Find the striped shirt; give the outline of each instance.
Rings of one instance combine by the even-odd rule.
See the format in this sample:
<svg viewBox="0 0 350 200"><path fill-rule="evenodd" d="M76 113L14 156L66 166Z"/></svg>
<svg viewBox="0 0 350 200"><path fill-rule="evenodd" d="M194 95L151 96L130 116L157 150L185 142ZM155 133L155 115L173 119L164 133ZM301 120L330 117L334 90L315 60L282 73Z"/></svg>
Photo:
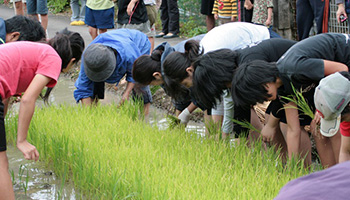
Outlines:
<svg viewBox="0 0 350 200"><path fill-rule="evenodd" d="M227 18L236 17L238 16L237 7L237 0L215 0L213 8L212 14L217 14L222 18Z"/></svg>

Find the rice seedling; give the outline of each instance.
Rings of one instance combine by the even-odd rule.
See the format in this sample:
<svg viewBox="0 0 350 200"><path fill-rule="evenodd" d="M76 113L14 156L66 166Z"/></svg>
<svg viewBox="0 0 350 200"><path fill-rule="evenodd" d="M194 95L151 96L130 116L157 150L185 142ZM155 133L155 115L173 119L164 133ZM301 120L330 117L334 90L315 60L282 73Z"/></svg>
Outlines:
<svg viewBox="0 0 350 200"><path fill-rule="evenodd" d="M296 90L292 83L291 85L293 90L294 95L288 96L290 97L284 96L282 96L280 97L288 101L295 103L298 106L296 107L291 107L300 110L302 113L303 114L308 116L312 118L313 120L314 116L314 113L310 107L307 101L304 97L303 95L303 91L301 88L300 91Z"/></svg>
<svg viewBox="0 0 350 200"><path fill-rule="evenodd" d="M284 166L277 154L270 149L263 151L261 143L257 142L249 148L244 137L240 139L240 144L232 148L229 143L216 141L199 137L196 133L175 129L160 130L152 126L135 116L136 112L129 109L139 110L130 101L121 106L113 105L104 106L100 105L92 109L81 106L70 106L64 105L47 107L36 110L29 129L28 140L38 148L40 155L40 161L51 167L62 180L70 180L86 199L249 199L272 199L283 185L292 179L308 173L300 164ZM8 141L15 144L16 139L17 115L12 115L6 119Z"/></svg>

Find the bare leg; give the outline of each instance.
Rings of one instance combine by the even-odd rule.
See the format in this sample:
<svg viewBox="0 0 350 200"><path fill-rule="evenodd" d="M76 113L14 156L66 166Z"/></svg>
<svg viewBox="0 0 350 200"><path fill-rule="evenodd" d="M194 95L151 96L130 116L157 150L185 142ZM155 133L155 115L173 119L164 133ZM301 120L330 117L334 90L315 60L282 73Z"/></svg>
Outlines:
<svg viewBox="0 0 350 200"><path fill-rule="evenodd" d="M99 29L99 34L101 34L107 32L107 29Z"/></svg>
<svg viewBox="0 0 350 200"><path fill-rule="evenodd" d="M23 6L24 6L22 2L23 1L18 1L20 2L14 2L15 6L15 14L18 15L24 15L24 13Z"/></svg>
<svg viewBox="0 0 350 200"><path fill-rule="evenodd" d="M48 23L48 15L46 14L40 14L41 20L41 24L43 27L45 31L47 31Z"/></svg>
<svg viewBox="0 0 350 200"><path fill-rule="evenodd" d="M148 37L149 40L151 44L150 54L152 54L152 52L154 48L154 37Z"/></svg>
<svg viewBox="0 0 350 200"><path fill-rule="evenodd" d="M215 27L215 20L214 15L207 15L206 18L207 31L209 31Z"/></svg>
<svg viewBox="0 0 350 200"><path fill-rule="evenodd" d="M144 108L143 108L145 120L147 123L149 115L149 111L151 103L146 103L145 105L144 103Z"/></svg>
<svg viewBox="0 0 350 200"><path fill-rule="evenodd" d="M6 151L2 151L1 153L0 151L0 195L0 200L14 200L15 198L13 189L12 184L11 178L8 169L9 171L8 161L6 153Z"/></svg>
<svg viewBox="0 0 350 200"><path fill-rule="evenodd" d="M334 156L336 154L333 152L332 145L330 139L325 137L320 134L319 130L315 129L316 128L311 128L312 133L315 140L315 142L317 150L319 156L323 167L328 168L326 167L330 167L336 164L336 160Z"/></svg>
<svg viewBox="0 0 350 200"><path fill-rule="evenodd" d="M301 152L300 156L303 158L305 158L305 167L309 167L311 164L312 163L311 158L311 141L309 136L307 132L305 131L304 126L301 126L301 136L300 141L301 139L300 148L299 152ZM285 134L287 131L287 124L283 123L280 123L282 134L283 132L284 138L286 138Z"/></svg>
<svg viewBox="0 0 350 200"><path fill-rule="evenodd" d="M98 34L97 29L90 26L87 28L89 29L89 33L91 36L93 40L97 37Z"/></svg>
<svg viewBox="0 0 350 200"><path fill-rule="evenodd" d="M333 149L334 156L336 163L339 163L340 148L341 144L341 135L339 131L338 132L338 133L332 137L329 138L332 146L332 151Z"/></svg>

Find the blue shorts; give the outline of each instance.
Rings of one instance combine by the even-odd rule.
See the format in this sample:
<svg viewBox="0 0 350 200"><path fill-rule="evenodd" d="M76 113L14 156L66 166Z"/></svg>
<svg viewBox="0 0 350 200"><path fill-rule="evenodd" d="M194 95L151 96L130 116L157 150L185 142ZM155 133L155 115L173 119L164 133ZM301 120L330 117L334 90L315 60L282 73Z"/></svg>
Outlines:
<svg viewBox="0 0 350 200"><path fill-rule="evenodd" d="M151 103L152 103L152 95L149 86L147 86L135 85L135 86L132 91L132 96L133 100L135 100L139 99L143 100L144 104Z"/></svg>
<svg viewBox="0 0 350 200"><path fill-rule="evenodd" d="M29 15L40 14L48 14L47 0L27 0L27 10Z"/></svg>
<svg viewBox="0 0 350 200"><path fill-rule="evenodd" d="M110 8L111 9L99 10L95 10L91 9L86 6L85 17L85 24L86 24L91 27L99 29L113 29L114 27L114 7Z"/></svg>

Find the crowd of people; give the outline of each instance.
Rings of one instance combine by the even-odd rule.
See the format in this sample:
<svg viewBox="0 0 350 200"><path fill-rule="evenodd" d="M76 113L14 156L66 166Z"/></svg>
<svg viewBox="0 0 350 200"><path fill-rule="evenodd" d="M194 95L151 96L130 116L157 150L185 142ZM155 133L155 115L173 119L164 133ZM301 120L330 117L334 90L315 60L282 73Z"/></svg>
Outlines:
<svg viewBox="0 0 350 200"><path fill-rule="evenodd" d="M324 20L328 19L327 12L319 11L327 9L327 2L323 1L322 7L305 0L298 1L297 9L305 10L308 4L313 11L317 24L318 35L309 37L310 25L305 19L298 24L299 41L284 39L272 30L272 1L254 0L244 2L245 16L251 22L242 22L237 11L237 1L227 0L216 0L210 3L203 1L202 14L206 15L208 33L185 40L172 47L167 41L154 48L154 37L172 38L177 37L180 32L178 22L179 15L176 0L163 0L161 7L162 33L155 35L156 2L138 0L118 1L117 29L106 31L114 28L114 2L107 0L81 2L81 6L86 8L81 10L75 1L71 2L73 12L71 25L87 25L93 41L85 47L84 40L79 33L64 29L51 38L47 38L47 24L44 7L35 6L40 8L41 22L36 17L30 18L20 15L4 20L0 19L0 64L4 70L0 70L0 192L0 199L14 199L6 152L6 136L4 122L10 97L21 95L18 123L17 146L27 160L39 160L39 151L26 140L29 126L35 107L35 102L44 87L48 88L42 99L47 99L61 72L65 72L81 60L79 76L75 83L74 97L77 103L89 106L104 98L105 83L118 84L124 76L127 84L121 99L121 104L132 96L144 102L144 114L148 114L153 99L148 85L161 85L169 96L173 98L177 116L183 124L187 124L193 111L198 107L205 112L205 125L214 122L222 134L222 138L233 138L247 137L249 142L254 142L260 138L280 152L283 162L293 159L304 159L305 168L309 168L312 162L310 135L314 138L320 161L324 168L333 167L319 175L324 175L340 168L331 166L350 160L350 51L349 34L327 33ZM268 102L264 123L260 120L253 106L257 104ZM347 17L345 2L339 0L337 16L338 22ZM306 114L300 102L302 96L313 115ZM233 121L249 122L255 128L251 130ZM283 189L280 194L282 199L285 190L290 195L292 189ZM220 25L216 27L214 20L219 20ZM33 15L38 13L28 11L28 15Z"/></svg>

